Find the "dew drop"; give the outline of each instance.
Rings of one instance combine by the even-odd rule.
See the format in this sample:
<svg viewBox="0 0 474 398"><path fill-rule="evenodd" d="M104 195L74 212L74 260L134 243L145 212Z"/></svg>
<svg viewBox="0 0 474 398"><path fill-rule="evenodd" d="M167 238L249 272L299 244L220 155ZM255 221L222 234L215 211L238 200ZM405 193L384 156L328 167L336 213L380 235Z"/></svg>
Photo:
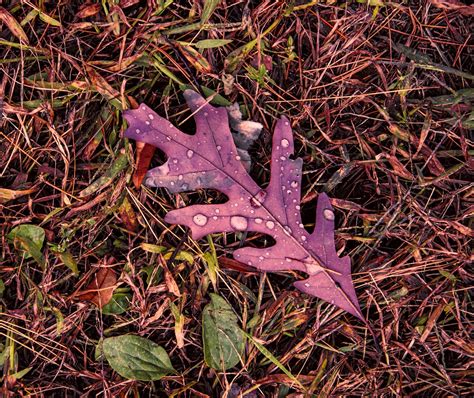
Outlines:
<svg viewBox="0 0 474 398"><path fill-rule="evenodd" d="M303 229L304 227L305 226L301 223L300 222L299 227Z"/></svg>
<svg viewBox="0 0 474 398"><path fill-rule="evenodd" d="M290 235L292 232L291 228L288 226L284 226L284 232L288 235Z"/></svg>
<svg viewBox="0 0 474 398"><path fill-rule="evenodd" d="M285 258L286 262L292 262L292 259L287 257Z"/></svg>
<svg viewBox="0 0 474 398"><path fill-rule="evenodd" d="M166 140L169 141L171 141L171 137L170 136L166 136Z"/></svg>
<svg viewBox="0 0 474 398"><path fill-rule="evenodd" d="M151 120L155 119L153 118L155 117L151 114L148 114L148 118Z"/></svg>
<svg viewBox="0 0 474 398"><path fill-rule="evenodd" d="M182 180L183 179L183 175L180 174L178 177L178 180Z"/></svg>
<svg viewBox="0 0 474 398"><path fill-rule="evenodd" d="M173 125L173 124L170 123L168 127L171 128L175 127Z"/></svg>
<svg viewBox="0 0 474 398"><path fill-rule="evenodd" d="M287 122L284 123L286 127L287 126L290 124Z"/></svg>
<svg viewBox="0 0 474 398"><path fill-rule="evenodd" d="M292 181L291 183L291 187L293 188L297 188L298 186L298 182L296 181Z"/></svg>
<svg viewBox="0 0 474 398"><path fill-rule="evenodd" d="M251 263L253 262L249 261L246 263L251 266L253 264Z"/></svg>
<svg viewBox="0 0 474 398"><path fill-rule="evenodd" d="M325 219L331 221L333 221L335 218L334 212L330 209L324 209L323 214Z"/></svg>
<svg viewBox="0 0 474 398"><path fill-rule="evenodd" d="M182 184L181 187L183 190L187 190L188 188L188 184Z"/></svg>
<svg viewBox="0 0 474 398"><path fill-rule="evenodd" d="M141 133L140 129L136 129L135 132L136 130L136 134L141 134Z"/></svg>
<svg viewBox="0 0 474 398"><path fill-rule="evenodd" d="M220 213L220 210L219 209L215 209L215 213L218 214Z"/></svg>
<svg viewBox="0 0 474 398"><path fill-rule="evenodd" d="M310 287L310 284L309 283L305 283L304 286L306 287Z"/></svg>
<svg viewBox="0 0 474 398"><path fill-rule="evenodd" d="M171 161L175 164L179 163L178 162L178 158L177 160L176 158Z"/></svg>
<svg viewBox="0 0 474 398"><path fill-rule="evenodd" d="M281 142L281 146L284 148L288 148L289 146L289 141L286 139L282 139Z"/></svg>
<svg viewBox="0 0 474 398"><path fill-rule="evenodd" d="M204 116L207 117L208 116L208 112L204 112Z"/></svg>
<svg viewBox="0 0 474 398"><path fill-rule="evenodd" d="M241 161L241 157L237 155L236 157L235 155L235 160L239 161L240 159Z"/></svg>
<svg viewBox="0 0 474 398"><path fill-rule="evenodd" d="M292 191L291 190L287 190L287 194L292 194Z"/></svg>
<svg viewBox="0 0 474 398"><path fill-rule="evenodd" d="M216 148L219 152L222 148L220 145L217 145Z"/></svg>
<svg viewBox="0 0 474 398"><path fill-rule="evenodd" d="M197 214L193 217L193 221L196 225L201 226L205 226L208 220L206 216L202 214Z"/></svg>
<svg viewBox="0 0 474 398"><path fill-rule="evenodd" d="M263 256L259 256L259 260L261 261L265 259L264 258Z"/></svg>
<svg viewBox="0 0 474 398"><path fill-rule="evenodd" d="M146 125L150 125L150 123L148 120L146 121L145 122Z"/></svg>
<svg viewBox="0 0 474 398"><path fill-rule="evenodd" d="M196 180L197 184L200 185L202 184L202 182L201 178L198 177Z"/></svg>
<svg viewBox="0 0 474 398"><path fill-rule="evenodd" d="M244 231L247 229L248 223L247 219L245 217L239 216L234 216L230 218L230 223L233 228L239 231Z"/></svg>
<svg viewBox="0 0 474 398"><path fill-rule="evenodd" d="M283 162L284 160L285 162L286 158L285 156L281 156L280 158Z"/></svg>
<svg viewBox="0 0 474 398"><path fill-rule="evenodd" d="M264 221L260 218L255 218L255 220L254 220L256 224L260 224Z"/></svg>
<svg viewBox="0 0 474 398"><path fill-rule="evenodd" d="M219 218L216 216L211 217L214 219L212 220L216 220Z"/></svg>
<svg viewBox="0 0 474 398"><path fill-rule="evenodd" d="M273 229L275 225L276 224L272 221L267 221L266 223L266 227L270 229Z"/></svg>
<svg viewBox="0 0 474 398"><path fill-rule="evenodd" d="M295 208L296 210L300 210L301 207L298 205L296 205Z"/></svg>
<svg viewBox="0 0 474 398"><path fill-rule="evenodd" d="M144 106L143 105L141 109L143 110L146 110L146 107Z"/></svg>
<svg viewBox="0 0 474 398"><path fill-rule="evenodd" d="M172 180L170 183L171 186L174 186L175 184L174 180L173 182Z"/></svg>
<svg viewBox="0 0 474 398"><path fill-rule="evenodd" d="M306 236L302 235L304 236L301 236L301 240L304 241L305 241L307 240Z"/></svg>
<svg viewBox="0 0 474 398"><path fill-rule="evenodd" d="M188 150L187 152L187 156L188 158L192 158L194 154L195 153L191 150Z"/></svg>

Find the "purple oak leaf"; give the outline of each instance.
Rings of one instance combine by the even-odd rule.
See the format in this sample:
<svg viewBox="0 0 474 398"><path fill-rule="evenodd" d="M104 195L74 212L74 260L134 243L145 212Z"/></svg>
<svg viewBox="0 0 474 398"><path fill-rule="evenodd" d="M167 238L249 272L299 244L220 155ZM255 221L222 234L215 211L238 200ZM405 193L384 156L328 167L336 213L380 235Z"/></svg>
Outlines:
<svg viewBox="0 0 474 398"><path fill-rule="evenodd" d="M308 279L294 283L299 290L322 299L358 317L363 318L352 282L349 257L339 258L335 250L334 235L334 211L326 194L320 194L318 199L315 230L310 235L302 224L300 210L300 198L302 159L291 159L294 150L292 129L284 116L278 121L274 130L270 182L266 190L259 187L246 171L242 163L231 134L226 108L214 108L196 92L187 90L184 94L189 107L193 113L196 125L196 133L192 135L184 133L142 103L138 109L124 111L129 126L125 133L126 137L158 147L169 157L163 165L147 172L145 184L151 187L164 187L175 193L205 188L217 189L230 199L224 204L194 205L171 211L164 217L167 223L188 225L194 239L218 232L251 231L271 235L277 243L269 248L255 248L245 247L234 251L234 258L263 271L299 270L308 274Z"/></svg>

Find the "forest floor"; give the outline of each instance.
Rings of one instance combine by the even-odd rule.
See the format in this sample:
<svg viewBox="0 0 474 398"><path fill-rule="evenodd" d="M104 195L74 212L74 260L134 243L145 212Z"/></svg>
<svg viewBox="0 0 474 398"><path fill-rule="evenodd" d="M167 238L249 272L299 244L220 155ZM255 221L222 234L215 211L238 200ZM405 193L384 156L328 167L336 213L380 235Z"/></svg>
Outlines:
<svg viewBox="0 0 474 398"><path fill-rule="evenodd" d="M1 396L6 397L249 397L457 397L473 395L473 324L471 300L474 192L473 181L474 76L473 7L462 1L431 0L409 1L197 1L165 0L40 1L4 1L0 10L0 335ZM306 229L313 229L318 195L326 191L335 210L337 251L351 258L352 278L366 323L337 307L295 289L292 282L305 278L300 272L261 273L232 259L232 252L241 246L269 244L268 238L257 233L218 233L194 241L186 228L163 222L166 212L188 204L224 202L222 194L208 189L180 194L141 185L143 170L137 172L137 143L123 137L126 126L122 111L144 103L174 124L193 128L182 91L192 87L221 104L239 103L245 119L263 124L262 134L250 150L253 179L264 188L270 179L271 139L277 117L287 115L295 134L295 155L304 159L301 214ZM239 328L247 332L239 363L226 370L211 365L203 346L203 313L215 292L231 306ZM138 381L119 372L101 345L113 336L140 336L164 348L174 369L156 381ZM165 160L158 150L151 161L152 168ZM146 156L141 156L142 168L147 168Z"/></svg>

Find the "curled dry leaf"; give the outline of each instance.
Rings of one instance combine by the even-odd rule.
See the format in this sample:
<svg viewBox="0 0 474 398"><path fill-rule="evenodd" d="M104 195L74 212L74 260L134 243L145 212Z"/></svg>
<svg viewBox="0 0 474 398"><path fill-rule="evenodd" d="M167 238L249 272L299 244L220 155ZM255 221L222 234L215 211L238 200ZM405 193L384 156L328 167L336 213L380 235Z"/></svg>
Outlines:
<svg viewBox="0 0 474 398"><path fill-rule="evenodd" d="M272 236L277 244L268 248L245 247L234 251L234 258L263 271L299 270L309 275L308 279L296 282L295 286L302 291L331 303L363 320L363 318L352 282L349 257L339 258L335 250L334 235L335 214L326 193L318 196L315 230L310 235L302 223L300 211L300 198L302 159L291 159L293 152L293 134L288 120L284 116L278 121L274 130L270 182L266 190L259 187L246 171L242 163L230 131L226 108L215 108L194 91L186 90L184 94L195 120L197 132L193 135L186 134L143 104L137 109L125 111L125 117L129 124L124 136L157 147L166 153L169 159L162 165L149 171L146 176L146 185L153 187L165 187L173 193L206 188L216 189L225 194L229 199L226 203L189 206L169 212L164 219L169 223L188 225L195 240L212 233L241 231L253 231Z"/></svg>

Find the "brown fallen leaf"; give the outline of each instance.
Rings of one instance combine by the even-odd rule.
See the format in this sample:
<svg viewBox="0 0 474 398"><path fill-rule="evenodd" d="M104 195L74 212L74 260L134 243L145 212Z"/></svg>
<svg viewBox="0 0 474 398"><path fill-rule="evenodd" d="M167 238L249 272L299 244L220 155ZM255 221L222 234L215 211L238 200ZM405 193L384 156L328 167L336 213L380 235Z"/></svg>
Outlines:
<svg viewBox="0 0 474 398"><path fill-rule="evenodd" d="M462 2L458 0L430 0L430 3L434 5L435 7L448 10L449 11L456 11L465 16L470 16L474 15L474 5L467 5Z"/></svg>
<svg viewBox="0 0 474 398"><path fill-rule="evenodd" d="M84 301L90 301L98 307L101 308L107 304L111 299L114 291L117 287L117 279L115 271L111 268L107 266L103 266L94 274L92 280L86 288L76 293L75 298Z"/></svg>
<svg viewBox="0 0 474 398"><path fill-rule="evenodd" d="M15 37L16 37L22 42L28 44L29 42L28 38L25 32L22 27L17 21L7 10L0 6L0 21L4 23Z"/></svg>
<svg viewBox="0 0 474 398"><path fill-rule="evenodd" d="M38 189L35 187L25 190L14 190L2 188L0 188L0 204L6 203L7 202L32 193L36 191Z"/></svg>
<svg viewBox="0 0 474 398"><path fill-rule="evenodd" d="M161 255L160 254L161 261L164 271L164 279L169 292L176 296L177 297L181 297L181 293L177 284L172 274L166 265L165 261Z"/></svg>
<svg viewBox="0 0 474 398"><path fill-rule="evenodd" d="M77 14L76 15L77 18L86 18L92 16L93 16L99 13L101 8L100 4L83 4L85 5L81 6Z"/></svg>
<svg viewBox="0 0 474 398"><path fill-rule="evenodd" d="M151 161L157 148L151 145L137 142L136 149L136 169L133 175L132 179L134 186L138 189L142 183L143 179L149 168Z"/></svg>
<svg viewBox="0 0 474 398"><path fill-rule="evenodd" d="M181 44L182 43L175 42L175 44L178 48L183 56L187 59L196 70L205 74L212 72L212 68L207 59L200 53L195 49L190 46Z"/></svg>
<svg viewBox="0 0 474 398"><path fill-rule="evenodd" d="M119 208L119 213L120 217L126 228L130 232L134 232L137 230L138 226L137 218L134 210L126 196Z"/></svg>

